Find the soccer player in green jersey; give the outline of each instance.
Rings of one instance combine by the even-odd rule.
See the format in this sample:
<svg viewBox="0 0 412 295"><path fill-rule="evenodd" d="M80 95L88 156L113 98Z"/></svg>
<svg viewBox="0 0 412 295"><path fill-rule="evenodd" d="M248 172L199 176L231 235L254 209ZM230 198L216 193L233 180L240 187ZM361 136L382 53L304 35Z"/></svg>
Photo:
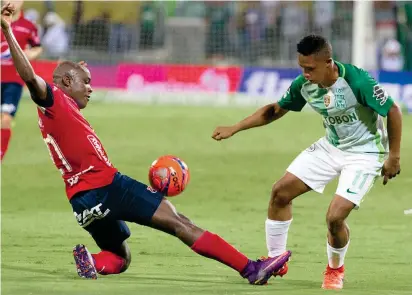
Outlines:
<svg viewBox="0 0 412 295"><path fill-rule="evenodd" d="M303 73L294 80L288 90L278 102L264 106L248 117L232 126L217 127L211 136L216 140L227 139L240 131L268 124L282 117L289 111L299 112L307 104L316 112L321 115L327 134L298 155L288 168L284 176L273 185L266 223L266 239L269 257L274 257L285 251L289 226L292 222L291 201L298 196L312 190L321 193L331 180L339 175L339 183L326 215L328 232L327 245L328 264L326 269L322 289L339 289L343 288L344 268L344 258L350 242L349 229L345 221L352 210L357 209L365 196L379 176L383 176L383 184L400 173L400 150L402 123L402 116L400 108L380 85L364 70L350 64L344 64L332 59L332 47L326 39L320 36L310 35L302 39L297 45L298 61ZM275 275L284 275L287 271L287 264ZM387 116L387 132L382 118Z"/></svg>

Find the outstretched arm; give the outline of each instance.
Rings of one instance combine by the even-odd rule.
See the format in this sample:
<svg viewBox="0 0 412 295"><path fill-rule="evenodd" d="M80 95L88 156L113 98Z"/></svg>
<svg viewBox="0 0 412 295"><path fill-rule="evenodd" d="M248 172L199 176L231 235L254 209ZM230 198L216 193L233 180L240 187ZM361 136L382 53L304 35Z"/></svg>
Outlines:
<svg viewBox="0 0 412 295"><path fill-rule="evenodd" d="M258 110L253 114L232 126L222 127L217 127L213 133L212 138L219 141L220 140L228 138L240 131L252 128L266 125L284 116L289 110L298 112L301 111L306 103L300 92L302 84L305 80L301 75L294 80L289 88L278 102L266 105Z"/></svg>
<svg viewBox="0 0 412 295"><path fill-rule="evenodd" d="M41 100L46 100L47 96L47 86L44 80L40 77L36 75L29 61L24 52L18 43L14 35L10 26L11 21L11 17L14 12L14 6L9 3L6 4L1 7L1 28L9 47L13 61L17 71L29 89L32 95Z"/></svg>
<svg viewBox="0 0 412 295"><path fill-rule="evenodd" d="M244 130L269 124L270 123L280 118L289 111L281 108L278 103L272 103L274 104L269 104L259 109L254 113L232 126L222 127L217 127L213 133L212 136L213 139L218 140L229 138L238 132Z"/></svg>

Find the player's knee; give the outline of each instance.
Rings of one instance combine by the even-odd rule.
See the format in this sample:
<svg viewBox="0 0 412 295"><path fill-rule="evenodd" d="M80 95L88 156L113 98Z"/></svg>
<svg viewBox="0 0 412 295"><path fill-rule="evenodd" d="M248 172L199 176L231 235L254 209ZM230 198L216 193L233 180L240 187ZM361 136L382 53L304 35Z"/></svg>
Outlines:
<svg viewBox="0 0 412 295"><path fill-rule="evenodd" d="M125 272L129 267L131 262L131 255L130 251L125 255L127 256L123 257L125 261L123 266L121 270L121 272Z"/></svg>
<svg viewBox="0 0 412 295"><path fill-rule="evenodd" d="M131 251L126 241L124 241L121 248L117 253L119 255L123 258L124 262L123 266L120 272L124 272L129 268L131 261Z"/></svg>
<svg viewBox="0 0 412 295"><path fill-rule="evenodd" d="M282 188L282 187L278 182L273 185L271 193L271 197L270 204L273 207L285 207L290 204L293 198L292 197L287 191L286 189Z"/></svg>
<svg viewBox="0 0 412 295"><path fill-rule="evenodd" d="M344 226L345 222L345 218L343 217L338 214L332 214L328 213L326 217L326 220L329 232L333 235L339 232Z"/></svg>
<svg viewBox="0 0 412 295"><path fill-rule="evenodd" d="M1 127L5 129L7 129L11 128L11 125L13 118L10 114L6 113L1 113Z"/></svg>

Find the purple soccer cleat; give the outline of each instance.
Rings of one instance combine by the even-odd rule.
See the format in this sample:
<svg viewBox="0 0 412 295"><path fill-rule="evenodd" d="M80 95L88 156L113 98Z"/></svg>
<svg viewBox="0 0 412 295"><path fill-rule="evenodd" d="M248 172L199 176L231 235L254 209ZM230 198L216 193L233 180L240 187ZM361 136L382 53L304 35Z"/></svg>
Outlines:
<svg viewBox="0 0 412 295"><path fill-rule="evenodd" d="M249 283L255 285L262 285L266 284L270 277L281 269L289 259L291 255L291 251L286 251L281 255L263 260L258 259L257 261L252 261L250 260L245 268L241 273L241 276L248 279Z"/></svg>
<svg viewBox="0 0 412 295"><path fill-rule="evenodd" d="M78 275L83 278L90 279L97 279L97 272L95 267L93 258L88 250L84 245L80 244L76 245L73 249L73 254L76 265Z"/></svg>

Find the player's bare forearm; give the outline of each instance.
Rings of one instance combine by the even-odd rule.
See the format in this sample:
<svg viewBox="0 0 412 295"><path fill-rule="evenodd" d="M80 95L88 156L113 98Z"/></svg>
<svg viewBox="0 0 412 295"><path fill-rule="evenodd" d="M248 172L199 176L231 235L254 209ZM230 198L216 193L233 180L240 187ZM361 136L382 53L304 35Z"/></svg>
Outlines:
<svg viewBox="0 0 412 295"><path fill-rule="evenodd" d="M221 126L216 128L212 134L212 138L218 141L229 138L240 131L269 124L270 123L280 118L289 111L281 108L278 103L274 103L265 106L259 109L253 114L244 119L236 124L231 126Z"/></svg>
<svg viewBox="0 0 412 295"><path fill-rule="evenodd" d="M289 111L281 108L278 103L273 103L265 106L257 110L255 113L241 121L235 125L237 132L239 131L246 130L252 128L266 125L280 118Z"/></svg>
<svg viewBox="0 0 412 295"><path fill-rule="evenodd" d="M41 46L37 46L37 47L30 48L25 50L25 53L29 61L30 60L34 60L38 58L42 53L43 52L43 48Z"/></svg>
<svg viewBox="0 0 412 295"><path fill-rule="evenodd" d="M388 113L387 118L387 125L389 144L389 155L391 158L400 159L401 133L402 135L402 113L400 107L395 103L394 103Z"/></svg>
<svg viewBox="0 0 412 295"><path fill-rule="evenodd" d="M15 68L20 76L26 84L32 93L34 92L39 99L45 99L47 95L47 87L45 81L40 77L36 75L25 53L20 46L15 38L13 33L10 28L8 29L2 29L3 33L8 44Z"/></svg>

